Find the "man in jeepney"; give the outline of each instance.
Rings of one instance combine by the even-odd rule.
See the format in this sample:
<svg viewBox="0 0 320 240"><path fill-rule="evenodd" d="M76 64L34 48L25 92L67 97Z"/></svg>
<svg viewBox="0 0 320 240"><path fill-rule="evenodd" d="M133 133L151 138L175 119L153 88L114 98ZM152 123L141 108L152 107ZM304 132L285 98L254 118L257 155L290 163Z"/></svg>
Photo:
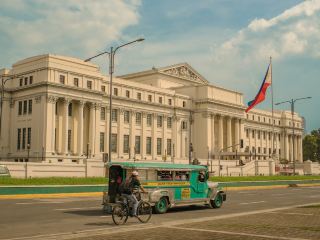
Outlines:
<svg viewBox="0 0 320 240"><path fill-rule="evenodd" d="M133 190L137 188L142 190L143 193L147 193L141 184L139 179L138 176L139 175L137 171L133 171L130 177L124 181L124 182L121 186L120 190L122 195L127 198L127 199L133 203L133 207L132 214L133 216L137 216L137 211L138 203L139 203L134 193L133 194Z"/></svg>

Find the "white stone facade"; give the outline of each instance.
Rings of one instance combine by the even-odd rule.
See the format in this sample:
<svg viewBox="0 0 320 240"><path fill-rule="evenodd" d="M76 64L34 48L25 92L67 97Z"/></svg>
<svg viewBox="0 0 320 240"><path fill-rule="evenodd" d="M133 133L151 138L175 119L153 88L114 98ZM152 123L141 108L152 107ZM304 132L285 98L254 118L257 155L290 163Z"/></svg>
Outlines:
<svg viewBox="0 0 320 240"><path fill-rule="evenodd" d="M193 146L192 157L204 161L219 157L223 159L265 160L271 157L273 126L271 112L254 109L245 115L242 93L222 88L211 84L188 64L184 63L167 67L130 74L115 78L113 82L113 113L112 121L113 147L112 160L120 160L188 162L190 142ZM102 161L103 153L108 152L109 100L109 77L102 74L97 66L78 59L48 54L29 58L15 63L11 69L1 69L0 73L3 80L9 79L5 84L3 100L0 148L0 158L5 161L64 162L62 163L81 162L85 159ZM275 148L276 158L281 159L302 161L302 143L303 125L302 118L294 113L294 137L292 133L291 112L277 112L274 115ZM240 139L244 139L244 149L239 148Z"/></svg>

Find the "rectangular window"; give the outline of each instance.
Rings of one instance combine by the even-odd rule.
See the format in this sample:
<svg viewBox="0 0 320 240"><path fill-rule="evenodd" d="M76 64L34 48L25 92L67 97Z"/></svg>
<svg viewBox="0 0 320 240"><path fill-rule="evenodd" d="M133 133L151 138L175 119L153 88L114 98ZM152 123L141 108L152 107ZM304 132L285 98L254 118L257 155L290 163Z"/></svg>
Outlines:
<svg viewBox="0 0 320 240"><path fill-rule="evenodd" d="M124 111L124 123L129 123L130 121L130 112L128 111Z"/></svg>
<svg viewBox="0 0 320 240"><path fill-rule="evenodd" d="M147 126L152 126L152 115L151 114L147 114Z"/></svg>
<svg viewBox="0 0 320 240"><path fill-rule="evenodd" d="M278 139L280 142L280 134L278 134Z"/></svg>
<svg viewBox="0 0 320 240"><path fill-rule="evenodd" d="M23 113L24 115L27 114L27 107L28 103L26 99L24 102L23 100Z"/></svg>
<svg viewBox="0 0 320 240"><path fill-rule="evenodd" d="M152 145L151 141L151 137L147 137L146 140L146 154L150 155L151 153L151 149Z"/></svg>
<svg viewBox="0 0 320 240"><path fill-rule="evenodd" d="M171 156L172 143L171 139L167 139L167 155Z"/></svg>
<svg viewBox="0 0 320 240"><path fill-rule="evenodd" d="M137 125L141 125L142 114L138 112L136 114L136 123Z"/></svg>
<svg viewBox="0 0 320 240"><path fill-rule="evenodd" d="M20 150L21 146L21 130L19 127L17 134L17 150Z"/></svg>
<svg viewBox="0 0 320 240"><path fill-rule="evenodd" d="M31 128L28 128L28 132L27 141L27 145L28 143L30 147L31 145L31 135L32 137L31 132Z"/></svg>
<svg viewBox="0 0 320 240"><path fill-rule="evenodd" d="M252 130L252 138L256 137L255 136L255 132L256 131Z"/></svg>
<svg viewBox="0 0 320 240"><path fill-rule="evenodd" d="M26 128L23 128L22 135L22 149L25 149L26 147Z"/></svg>
<svg viewBox="0 0 320 240"><path fill-rule="evenodd" d="M182 121L182 129L185 130L187 129L187 122L186 121Z"/></svg>
<svg viewBox="0 0 320 240"><path fill-rule="evenodd" d="M264 154L266 154L266 148L264 148Z"/></svg>
<svg viewBox="0 0 320 240"><path fill-rule="evenodd" d="M269 131L268 135L268 139L271 140L271 133Z"/></svg>
<svg viewBox="0 0 320 240"><path fill-rule="evenodd" d="M157 119L157 127L162 127L162 116L159 116L158 114Z"/></svg>
<svg viewBox="0 0 320 240"><path fill-rule="evenodd" d="M32 114L32 100L29 100L28 103L28 114Z"/></svg>
<svg viewBox="0 0 320 240"><path fill-rule="evenodd" d="M92 81L87 81L87 87L88 89L92 89Z"/></svg>
<svg viewBox="0 0 320 240"><path fill-rule="evenodd" d="M114 88L113 94L116 96L118 96L118 88Z"/></svg>
<svg viewBox="0 0 320 240"><path fill-rule="evenodd" d="M112 109L112 122L117 122L118 118L118 113L117 109Z"/></svg>
<svg viewBox="0 0 320 240"><path fill-rule="evenodd" d="M104 132L100 132L100 152L104 152Z"/></svg>
<svg viewBox="0 0 320 240"><path fill-rule="evenodd" d="M259 146L258 148L258 153L262 152L261 151L261 148Z"/></svg>
<svg viewBox="0 0 320 240"><path fill-rule="evenodd" d="M124 135L123 138L123 153L129 153L129 135Z"/></svg>
<svg viewBox="0 0 320 240"><path fill-rule="evenodd" d="M148 101L151 102L152 102L152 95L148 95Z"/></svg>
<svg viewBox="0 0 320 240"><path fill-rule="evenodd" d="M266 132L263 132L263 138L265 141L266 137Z"/></svg>
<svg viewBox="0 0 320 240"><path fill-rule="evenodd" d="M167 128L172 128L172 117L168 117L167 120Z"/></svg>
<svg viewBox="0 0 320 240"><path fill-rule="evenodd" d="M161 155L162 153L162 139L161 138L157 138L157 155Z"/></svg>
<svg viewBox="0 0 320 240"><path fill-rule="evenodd" d="M130 98L130 91L128 90L126 90L126 97L129 98Z"/></svg>
<svg viewBox="0 0 320 240"><path fill-rule="evenodd" d="M19 81L19 86L23 86L23 78L20 78Z"/></svg>
<svg viewBox="0 0 320 240"><path fill-rule="evenodd" d="M29 84L32 84L33 82L33 76L29 76Z"/></svg>
<svg viewBox="0 0 320 240"><path fill-rule="evenodd" d="M71 132L72 134L71 130L68 130L68 151L71 151Z"/></svg>
<svg viewBox="0 0 320 240"><path fill-rule="evenodd" d="M25 77L24 80L24 85L27 85L28 83L28 77Z"/></svg>
<svg viewBox="0 0 320 240"><path fill-rule="evenodd" d="M65 84L65 76L64 75L60 75L59 78L59 80L61 84Z"/></svg>
<svg viewBox="0 0 320 240"><path fill-rule="evenodd" d="M162 104L162 97L159 97L159 103Z"/></svg>
<svg viewBox="0 0 320 240"><path fill-rule="evenodd" d="M68 106L68 116L72 116L72 104L71 102Z"/></svg>
<svg viewBox="0 0 320 240"><path fill-rule="evenodd" d="M18 106L18 115L22 115L22 108L23 110L22 105L22 101L19 101Z"/></svg>
<svg viewBox="0 0 320 240"><path fill-rule="evenodd" d="M101 91L104 92L106 91L105 86L103 84L101 87Z"/></svg>
<svg viewBox="0 0 320 240"><path fill-rule="evenodd" d="M137 94L137 99L140 100L141 100L141 93L139 91Z"/></svg>
<svg viewBox="0 0 320 240"><path fill-rule="evenodd" d="M186 103L187 102L183 101L183 107L186 107Z"/></svg>
<svg viewBox="0 0 320 240"><path fill-rule="evenodd" d="M100 120L105 120L105 107L101 107L100 118Z"/></svg>
<svg viewBox="0 0 320 240"><path fill-rule="evenodd" d="M135 136L135 152L136 154L140 154L141 152L141 140L140 142L141 138L140 136Z"/></svg>
<svg viewBox="0 0 320 240"><path fill-rule="evenodd" d="M78 78L74 78L74 86L78 87L79 85L79 79Z"/></svg>
<svg viewBox="0 0 320 240"><path fill-rule="evenodd" d="M249 131L250 130L246 129L246 136L248 139L249 135Z"/></svg>
<svg viewBox="0 0 320 240"><path fill-rule="evenodd" d="M171 107L172 103L172 99L168 99L168 105L170 105Z"/></svg>
<svg viewBox="0 0 320 240"><path fill-rule="evenodd" d="M260 131L257 131L258 139L260 139Z"/></svg>
<svg viewBox="0 0 320 240"><path fill-rule="evenodd" d="M117 151L117 134L112 134L111 139L111 151L114 153L118 152Z"/></svg>

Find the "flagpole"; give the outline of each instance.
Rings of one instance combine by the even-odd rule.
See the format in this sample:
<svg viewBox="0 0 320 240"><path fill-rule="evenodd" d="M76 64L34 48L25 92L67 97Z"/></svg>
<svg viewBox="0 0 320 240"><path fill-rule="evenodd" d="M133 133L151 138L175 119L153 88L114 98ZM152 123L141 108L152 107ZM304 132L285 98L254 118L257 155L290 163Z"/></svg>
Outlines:
<svg viewBox="0 0 320 240"><path fill-rule="evenodd" d="M274 99L273 86L272 69L272 58L270 55L270 60L271 74L270 72L271 76L271 92L272 100L271 98L272 108L272 155L271 155L273 160L275 158L273 157L277 154L274 153L274 137L275 139L274 128L275 124L274 123Z"/></svg>

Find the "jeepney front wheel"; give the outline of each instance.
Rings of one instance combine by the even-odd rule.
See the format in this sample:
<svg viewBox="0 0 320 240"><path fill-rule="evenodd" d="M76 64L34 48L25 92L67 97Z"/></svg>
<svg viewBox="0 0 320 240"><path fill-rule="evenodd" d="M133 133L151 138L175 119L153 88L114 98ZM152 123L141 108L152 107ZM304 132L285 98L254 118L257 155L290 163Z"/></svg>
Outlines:
<svg viewBox="0 0 320 240"><path fill-rule="evenodd" d="M168 201L166 197L162 197L155 205L154 208L156 213L158 214L162 214L167 212L168 208Z"/></svg>
<svg viewBox="0 0 320 240"><path fill-rule="evenodd" d="M222 206L223 202L223 198L221 194L219 192L214 199L210 200L210 207L213 208L220 208Z"/></svg>

